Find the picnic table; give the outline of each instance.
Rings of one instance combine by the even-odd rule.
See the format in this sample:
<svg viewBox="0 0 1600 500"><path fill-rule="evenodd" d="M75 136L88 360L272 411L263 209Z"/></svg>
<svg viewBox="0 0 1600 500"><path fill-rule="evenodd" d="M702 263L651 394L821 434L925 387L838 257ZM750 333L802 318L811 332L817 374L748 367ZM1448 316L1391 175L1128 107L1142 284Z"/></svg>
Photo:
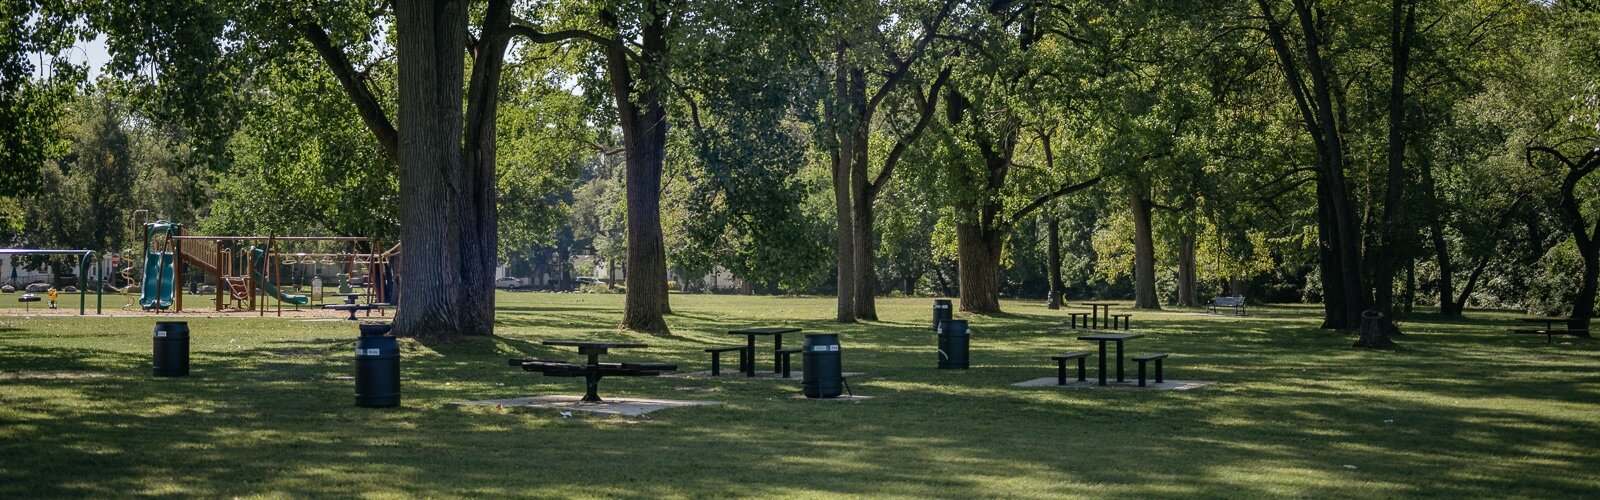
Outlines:
<svg viewBox="0 0 1600 500"><path fill-rule="evenodd" d="M385 303L375 303L365 304L347 303L345 304L326 304L322 306L325 309L345 311L349 312L349 320L357 320L356 311L367 311L370 318L370 311L375 310L381 310L389 305Z"/></svg>
<svg viewBox="0 0 1600 500"><path fill-rule="evenodd" d="M1079 340L1099 342L1099 385L1107 385L1106 364L1106 342L1115 341L1117 361L1116 368L1116 380L1120 382L1124 381L1124 367L1123 346L1125 341L1141 337L1142 334L1125 333L1121 334L1091 334L1078 336Z"/></svg>
<svg viewBox="0 0 1600 500"><path fill-rule="evenodd" d="M1542 323L1545 325L1545 330L1554 330L1556 323L1567 323L1571 318L1545 317L1524 317L1515 319L1521 322L1537 324Z"/></svg>
<svg viewBox="0 0 1600 500"><path fill-rule="evenodd" d="M1116 304L1109 302L1087 302L1082 305L1091 307L1091 329L1099 329L1100 310L1104 308L1104 315L1108 324L1110 324L1110 307Z"/></svg>
<svg viewBox="0 0 1600 500"><path fill-rule="evenodd" d="M756 360L755 355L756 336L772 336L774 340L774 353L782 349L782 335L789 333L794 333L802 331L798 328L786 327L759 327L728 331L729 335L743 335L747 337L748 356L746 359L745 366L741 367L747 377L754 377ZM782 359L774 355L774 373L782 373Z"/></svg>
<svg viewBox="0 0 1600 500"><path fill-rule="evenodd" d="M1553 343L1553 336L1558 335L1583 337L1588 335L1589 331L1585 329L1557 328L1555 324L1569 322L1571 318L1547 317L1526 317L1517 319L1517 321L1534 324L1544 324L1544 329L1513 329L1511 333L1522 334L1542 334L1547 336L1547 343Z"/></svg>
<svg viewBox="0 0 1600 500"><path fill-rule="evenodd" d="M606 375L623 376L654 376L664 372L676 370L676 366L662 363L600 363L600 356L608 354L610 349L639 348L648 348L644 343L547 340L541 344L556 347L576 347L581 355L587 356L587 361L584 365L557 361L511 359L510 365L519 366L528 371L538 371L550 376L584 377L586 382L586 394L580 401L594 403L603 402L597 393L599 381Z"/></svg>

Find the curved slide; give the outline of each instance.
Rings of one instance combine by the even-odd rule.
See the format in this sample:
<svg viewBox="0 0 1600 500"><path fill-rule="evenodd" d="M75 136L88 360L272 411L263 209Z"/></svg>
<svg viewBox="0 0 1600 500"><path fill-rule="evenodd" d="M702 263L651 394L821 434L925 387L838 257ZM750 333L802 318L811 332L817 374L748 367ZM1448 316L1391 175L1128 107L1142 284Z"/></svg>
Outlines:
<svg viewBox="0 0 1600 500"><path fill-rule="evenodd" d="M144 278L142 282L140 304L143 309L166 309L172 306L174 299L175 277L173 256L172 252L146 252Z"/></svg>
<svg viewBox="0 0 1600 500"><path fill-rule="evenodd" d="M251 272L255 280L263 290L284 302L296 305L306 305L310 303L310 297L305 295L291 294L280 291L276 285L266 280L263 271L265 267L265 253L263 249L253 246L251 250L256 265L252 267Z"/></svg>

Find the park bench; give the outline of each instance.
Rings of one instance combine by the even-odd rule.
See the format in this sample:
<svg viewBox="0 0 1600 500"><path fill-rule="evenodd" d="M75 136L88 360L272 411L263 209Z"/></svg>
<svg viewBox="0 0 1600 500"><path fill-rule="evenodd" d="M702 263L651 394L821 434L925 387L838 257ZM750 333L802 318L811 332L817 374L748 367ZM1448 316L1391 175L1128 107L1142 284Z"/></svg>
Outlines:
<svg viewBox="0 0 1600 500"><path fill-rule="evenodd" d="M1247 316L1245 297L1239 296L1227 297L1229 296L1219 296L1213 298L1208 307L1208 311L1213 314L1217 314L1220 308L1229 308L1233 309L1233 313L1239 316Z"/></svg>
<svg viewBox="0 0 1600 500"><path fill-rule="evenodd" d="M791 357L795 354L803 352L803 348L776 349L775 353L779 358L781 366L781 376L786 379L791 377Z"/></svg>
<svg viewBox="0 0 1600 500"><path fill-rule="evenodd" d="M1132 359L1138 363L1139 377L1138 387L1146 387L1146 363L1151 360L1155 360L1155 382L1159 384L1163 382L1163 362L1169 355L1166 353L1150 353L1136 356Z"/></svg>
<svg viewBox="0 0 1600 500"><path fill-rule="evenodd" d="M1078 351L1076 352L1070 352L1060 355L1052 356L1051 359L1058 362L1058 385L1067 385L1067 361L1077 359L1077 380L1080 382L1086 382L1086 360L1090 353L1086 351Z"/></svg>
<svg viewBox="0 0 1600 500"><path fill-rule="evenodd" d="M742 371L748 361L747 346L739 345L741 346L729 346L711 347L704 350L712 355L712 368L711 372L712 376L716 376L720 375L720 357L724 352L739 351L739 366Z"/></svg>
<svg viewBox="0 0 1600 500"><path fill-rule="evenodd" d="M1547 336L1547 344L1553 343L1553 336L1559 335L1577 337L1584 337L1589 335L1589 329L1514 329L1511 333L1520 334L1532 334L1537 335L1541 334Z"/></svg>
<svg viewBox="0 0 1600 500"><path fill-rule="evenodd" d="M1129 321L1132 315L1124 312L1119 314L1113 314L1109 315L1111 322L1110 329L1117 330L1118 321L1120 320L1122 326L1121 330L1127 330L1131 329Z"/></svg>
<svg viewBox="0 0 1600 500"><path fill-rule="evenodd" d="M1070 324L1072 329L1079 329L1079 319L1082 319L1083 328L1088 328L1090 324L1089 317L1090 319L1090 313L1082 312L1069 312Z"/></svg>

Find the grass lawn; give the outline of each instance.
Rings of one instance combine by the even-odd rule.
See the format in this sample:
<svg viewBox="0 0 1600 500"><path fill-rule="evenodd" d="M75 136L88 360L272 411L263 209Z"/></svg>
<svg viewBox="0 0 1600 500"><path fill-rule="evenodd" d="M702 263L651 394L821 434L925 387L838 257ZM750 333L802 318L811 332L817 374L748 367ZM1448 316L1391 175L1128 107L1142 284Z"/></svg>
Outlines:
<svg viewBox="0 0 1600 500"><path fill-rule="evenodd" d="M621 295L500 293L498 336L439 345L404 342L404 406L396 410L353 407L352 323L271 318L191 318L193 375L175 380L149 376L152 317L0 316L0 498L156 495L209 496L891 496L924 497L1376 496L1577 497L1600 495L1600 342L1509 335L1511 313L1471 312L1472 321L1447 321L1425 314L1406 320L1402 349L1388 353L1351 349L1353 335L1317 330L1319 308L1255 308L1247 319L1185 312L1134 313L1133 326L1148 337L1129 342L1130 352L1169 351L1168 378L1219 382L1190 392L1009 387L1011 383L1054 374L1050 353L1094 347L1059 331L1065 315L1032 302L1006 302L1007 315L973 318L972 370L937 370L928 299L885 299L878 304L883 322L845 326L833 324L834 299L674 295L673 336L657 337L617 332ZM601 395L718 400L724 405L664 410L643 418L559 415L557 411L453 406L451 401L581 392L581 381L530 374L505 365L506 357L579 358L572 350L540 347L545 338L647 341L652 349L624 351L608 359L674 361L687 371L708 369L704 346L742 343L724 330L755 325L793 325L811 332L840 332L853 390L877 399L844 403L797 400L798 382L730 379L607 379ZM0 296L0 308L17 309L13 296Z"/></svg>

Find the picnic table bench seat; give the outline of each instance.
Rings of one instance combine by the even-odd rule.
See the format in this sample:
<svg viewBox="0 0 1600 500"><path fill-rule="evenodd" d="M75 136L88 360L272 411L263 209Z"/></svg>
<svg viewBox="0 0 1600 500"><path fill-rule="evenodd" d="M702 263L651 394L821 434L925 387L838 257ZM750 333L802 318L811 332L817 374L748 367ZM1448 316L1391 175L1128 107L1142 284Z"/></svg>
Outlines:
<svg viewBox="0 0 1600 500"><path fill-rule="evenodd" d="M1110 330L1117 330L1118 321L1120 320L1122 326L1121 330L1130 330L1131 328L1130 324L1131 314L1129 313L1121 313L1115 314L1108 315L1111 321Z"/></svg>
<svg viewBox="0 0 1600 500"><path fill-rule="evenodd" d="M781 367L781 374L782 378L791 378L792 356L802 352L804 348L797 348L778 349L774 352L778 357Z"/></svg>
<svg viewBox="0 0 1600 500"><path fill-rule="evenodd" d="M1142 387L1146 387L1146 363L1149 361L1155 361L1155 382L1159 384L1163 382L1163 361L1170 355L1166 353L1149 353L1147 354L1137 355L1132 358L1139 366L1139 379L1138 386Z"/></svg>
<svg viewBox="0 0 1600 500"><path fill-rule="evenodd" d="M1086 360L1091 352L1083 351L1076 351L1054 356L1050 358L1058 362L1058 385L1067 385L1067 361L1072 360L1077 360L1077 379L1080 383L1086 381Z"/></svg>
<svg viewBox="0 0 1600 500"><path fill-rule="evenodd" d="M1090 325L1090 313L1086 312L1068 312L1070 323L1070 328L1075 329L1079 329L1079 319L1082 318L1082 328L1088 328Z"/></svg>
<svg viewBox="0 0 1600 500"><path fill-rule="evenodd" d="M749 359L749 355L747 346L741 345L735 346L720 346L707 348L703 351L712 354L712 364L711 375L716 376L720 375L720 357L724 352L737 351L739 354L739 366L742 371Z"/></svg>

